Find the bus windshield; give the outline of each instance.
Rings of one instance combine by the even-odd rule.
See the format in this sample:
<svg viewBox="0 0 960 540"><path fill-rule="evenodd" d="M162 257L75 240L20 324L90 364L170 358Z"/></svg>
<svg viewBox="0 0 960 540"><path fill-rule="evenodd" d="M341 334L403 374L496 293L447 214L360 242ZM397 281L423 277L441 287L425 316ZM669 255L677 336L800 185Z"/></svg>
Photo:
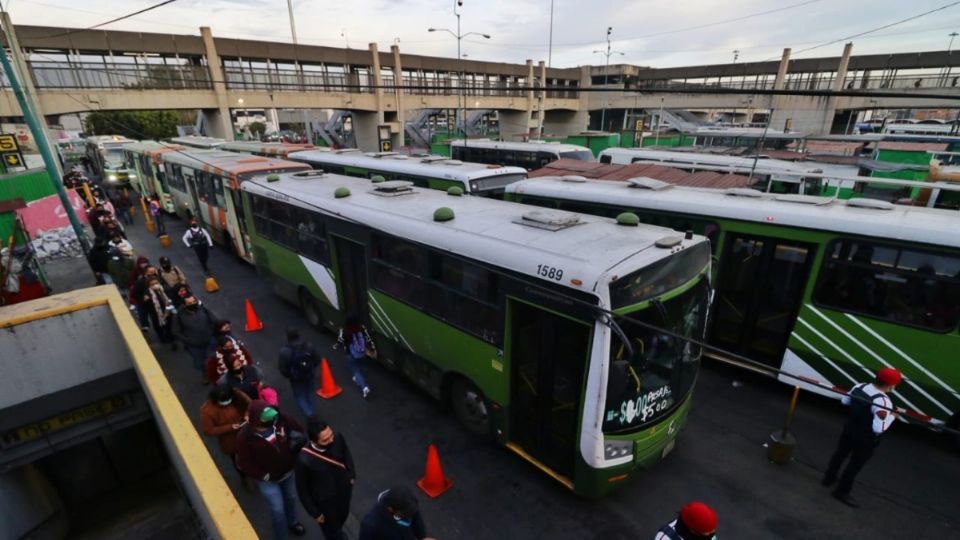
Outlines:
<svg viewBox="0 0 960 540"><path fill-rule="evenodd" d="M578 151L574 151L560 152L559 155L560 158L586 161L592 161L594 157L591 151L585 150Z"/></svg>
<svg viewBox="0 0 960 540"><path fill-rule="evenodd" d="M616 317L614 321L622 331L623 336L614 330L611 346L611 358L603 430L607 434L624 434L637 431L670 414L689 392L695 380L701 353L700 347L682 339L663 333L661 329L698 340L704 337L709 286L705 278L681 294L663 302L655 300L646 308L623 317ZM630 348L623 342L623 338L629 341ZM641 326L635 320L652 326ZM632 347L632 359L629 353Z"/></svg>
<svg viewBox="0 0 960 540"><path fill-rule="evenodd" d="M124 167L125 162L123 148L122 146L116 146L114 147L105 147L104 160L108 168L115 169Z"/></svg>

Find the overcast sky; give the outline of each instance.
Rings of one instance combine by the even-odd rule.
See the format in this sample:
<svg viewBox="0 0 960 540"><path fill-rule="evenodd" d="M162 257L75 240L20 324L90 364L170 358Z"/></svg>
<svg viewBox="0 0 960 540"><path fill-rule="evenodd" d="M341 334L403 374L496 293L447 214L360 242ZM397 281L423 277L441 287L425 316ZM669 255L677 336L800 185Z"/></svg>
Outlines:
<svg viewBox="0 0 960 540"><path fill-rule="evenodd" d="M960 2L937 0L554 0L552 66L561 67L604 63L605 57L593 51L606 49L606 27L612 26L612 50L624 53L611 55L610 61L658 67L732 62L735 48L740 51L738 62L777 59L785 46L800 51L837 40L842 41L794 54L794 58L839 55L845 38L894 23L951 4L948 8L853 39L855 54L889 53L947 49L952 31L960 29ZM456 57L456 39L447 33L428 33L428 27L456 29L455 0L293 0L298 38L301 43L358 48L376 41L384 51L398 38L401 52ZM290 42L291 38L286 0L179 0L169 5L104 27L108 29L197 35L200 25L211 26L215 36ZM470 60L516 62L548 60L551 0L462 0L461 31L491 34L490 40L474 35L463 38L462 51ZM87 27L156 4L160 0L5 0L14 24L74 27Z"/></svg>

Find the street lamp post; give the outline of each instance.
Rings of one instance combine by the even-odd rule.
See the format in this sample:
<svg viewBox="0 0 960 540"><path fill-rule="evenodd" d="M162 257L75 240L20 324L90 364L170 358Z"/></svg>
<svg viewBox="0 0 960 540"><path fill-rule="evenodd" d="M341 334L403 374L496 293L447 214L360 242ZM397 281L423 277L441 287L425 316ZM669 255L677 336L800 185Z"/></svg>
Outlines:
<svg viewBox="0 0 960 540"><path fill-rule="evenodd" d="M594 55L598 53L605 55L604 82L604 87L606 87L608 79L608 69L610 56L614 54L625 55L625 53L618 51L611 51L611 42L610 38L612 31L612 27L607 27L606 40L607 44L606 51L598 50L593 51ZM600 130L604 132L605 120L605 114L607 106L607 94L605 89L601 115Z"/></svg>
<svg viewBox="0 0 960 540"><path fill-rule="evenodd" d="M439 31L449 33L457 39L457 61L459 90L458 93L458 115L461 117L457 120L463 123L463 132L464 140L467 140L465 110L465 103L463 83L464 74L462 66L461 41L465 37L473 35L481 36L486 39L490 39L491 35L478 32L473 32L461 33L461 16L457 8L462 5L462 0L454 0L454 13L457 19L457 29L455 33L452 30L444 28L428 28L428 32L435 32Z"/></svg>

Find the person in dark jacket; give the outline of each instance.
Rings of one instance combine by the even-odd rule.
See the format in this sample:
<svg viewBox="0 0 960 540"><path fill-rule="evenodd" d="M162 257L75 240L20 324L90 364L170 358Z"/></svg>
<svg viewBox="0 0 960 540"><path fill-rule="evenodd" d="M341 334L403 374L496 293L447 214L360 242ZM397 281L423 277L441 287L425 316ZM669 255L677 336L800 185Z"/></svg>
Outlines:
<svg viewBox="0 0 960 540"><path fill-rule="evenodd" d="M298 451L291 447L291 440L295 439L295 432L302 434L303 429L296 420L261 400L253 400L248 408L249 423L239 431L237 438L237 463L243 474L258 481L258 489L270 507L275 540L287 540L289 531L301 536L306 535L306 529L297 519L296 490L293 470Z"/></svg>
<svg viewBox="0 0 960 540"><path fill-rule="evenodd" d="M419 512L417 499L411 491L405 487L397 486L379 493L377 502L362 520L358 540L427 540L425 524Z"/></svg>
<svg viewBox="0 0 960 540"><path fill-rule="evenodd" d="M312 416L307 422L307 430L309 441L300 451L295 466L295 477L298 496L305 510L319 525L326 540L347 540L341 528L349 515L352 490L356 475L352 456L345 440L342 435L335 434L327 422Z"/></svg>
<svg viewBox="0 0 960 540"><path fill-rule="evenodd" d="M245 393L253 400L259 399L259 390L262 384L262 374L256 366L243 364L243 359L235 349L230 357L225 360L229 362L230 369L218 379L216 384L221 385L226 385L232 389L237 389Z"/></svg>
<svg viewBox="0 0 960 540"><path fill-rule="evenodd" d="M305 418L314 414L314 394L316 386L315 378L318 362L312 344L303 340L297 329L291 328L287 330L287 345L281 348L279 355L278 365L281 375L289 380L296 402Z"/></svg>
<svg viewBox="0 0 960 540"><path fill-rule="evenodd" d="M101 285L114 282L109 274L109 264L111 257L109 242L101 238L97 238L94 243L87 257L92 270L93 270L96 278L96 284Z"/></svg>
<svg viewBox="0 0 960 540"><path fill-rule="evenodd" d="M191 357L194 368L200 371L204 384L208 383L205 373L206 347L214 332L216 317L209 309L201 305L198 299L191 295L184 298L183 307L177 311L173 328L176 338L184 345Z"/></svg>

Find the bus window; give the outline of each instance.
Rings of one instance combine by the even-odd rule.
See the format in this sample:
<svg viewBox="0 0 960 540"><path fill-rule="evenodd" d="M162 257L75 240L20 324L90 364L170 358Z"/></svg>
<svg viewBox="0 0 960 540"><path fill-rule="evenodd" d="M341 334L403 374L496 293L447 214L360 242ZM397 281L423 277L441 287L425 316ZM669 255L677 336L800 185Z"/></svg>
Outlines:
<svg viewBox="0 0 960 540"><path fill-rule="evenodd" d="M431 314L492 344L499 344L502 338L503 321L499 307L500 293L498 275L484 268L438 252L430 252L430 289L427 296L427 309Z"/></svg>
<svg viewBox="0 0 960 540"><path fill-rule="evenodd" d="M421 278L425 274L426 264L426 250L413 244L377 235L372 235L371 286L399 299L416 306L423 306L423 282Z"/></svg>
<svg viewBox="0 0 960 540"><path fill-rule="evenodd" d="M610 154L605 154L600 156L599 161L600 163L605 164L609 164L612 162L612 158Z"/></svg>
<svg viewBox="0 0 960 540"><path fill-rule="evenodd" d="M561 152L558 156L562 159L572 159L586 161L592 161L594 157L591 151L585 150L580 150L576 151Z"/></svg>
<svg viewBox="0 0 960 540"><path fill-rule="evenodd" d="M843 311L858 313L906 325L922 327L933 331L944 332L954 329L960 320L960 256L940 254L917 250L900 249L850 240L838 240L830 245L819 275L814 299L818 304Z"/></svg>
<svg viewBox="0 0 960 540"><path fill-rule="evenodd" d="M329 259L323 219L320 214L301 208L294 207L292 208L297 234L297 249L300 253L313 260L323 263L328 263Z"/></svg>
<svg viewBox="0 0 960 540"><path fill-rule="evenodd" d="M219 176L214 176L212 175L212 193L214 197L215 205L221 208L225 208L226 204L223 179Z"/></svg>

